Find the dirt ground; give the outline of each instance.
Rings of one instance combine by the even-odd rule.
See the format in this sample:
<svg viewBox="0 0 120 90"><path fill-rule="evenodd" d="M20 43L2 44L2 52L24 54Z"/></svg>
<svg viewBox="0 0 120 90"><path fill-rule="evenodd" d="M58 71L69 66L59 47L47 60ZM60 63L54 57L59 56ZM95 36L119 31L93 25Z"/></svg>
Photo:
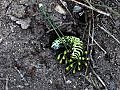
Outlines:
<svg viewBox="0 0 120 90"><path fill-rule="evenodd" d="M55 54L50 47L52 42L56 37L53 30L49 32L48 26L46 22L43 18L38 9L38 5L41 1L41 0L0 0L0 90L95 90L92 85L88 82L84 82L84 78L78 79L79 77L76 75L71 75L73 74L66 75L65 70L65 66L60 64L55 58ZM106 54L95 44L93 45L94 51L94 69L107 86L108 90L120 90L120 43L119 43L104 31L97 26L98 25L106 27L105 29L109 31L113 35L120 41L120 16L115 14L106 8L102 8L97 6L96 7L106 12L111 13L111 17L108 17L95 12L94 23L94 27L95 31L94 38L101 47L107 52ZM88 35L88 31L84 29L85 25L81 25L79 21L81 20L83 24L85 24L84 20L77 16L77 14L73 16L76 18L77 25L69 24L74 20L68 15L63 15L54 10L54 4L60 0L42 0L42 4L43 3L46 7L48 12L55 22L55 23L59 25L63 33L69 35L74 35L78 36L83 39L84 42L88 42L86 36ZM110 7L115 11L120 13L120 0L91 0L95 4L106 5ZM73 8L76 3L71 2L67 2L69 8L71 13ZM85 12L90 10L89 9L85 9ZM83 36L83 32L85 32L84 39ZM100 89L103 90L105 89Z"/></svg>

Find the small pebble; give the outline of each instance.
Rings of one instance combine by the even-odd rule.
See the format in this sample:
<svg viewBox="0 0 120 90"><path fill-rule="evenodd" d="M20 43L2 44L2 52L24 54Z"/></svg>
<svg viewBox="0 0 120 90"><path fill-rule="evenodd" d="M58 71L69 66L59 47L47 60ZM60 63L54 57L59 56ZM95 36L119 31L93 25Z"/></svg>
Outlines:
<svg viewBox="0 0 120 90"><path fill-rule="evenodd" d="M30 18L22 19L17 18L11 15L8 16L10 17L12 21L14 21L18 24L20 24L22 29L26 29L30 26L31 20Z"/></svg>
<svg viewBox="0 0 120 90"><path fill-rule="evenodd" d="M22 29L27 29L30 25L31 19L29 18L22 20L21 19L15 22L18 24L20 24Z"/></svg>
<svg viewBox="0 0 120 90"><path fill-rule="evenodd" d="M75 7L74 5L73 12L75 13L80 12L82 9L83 8L77 5Z"/></svg>

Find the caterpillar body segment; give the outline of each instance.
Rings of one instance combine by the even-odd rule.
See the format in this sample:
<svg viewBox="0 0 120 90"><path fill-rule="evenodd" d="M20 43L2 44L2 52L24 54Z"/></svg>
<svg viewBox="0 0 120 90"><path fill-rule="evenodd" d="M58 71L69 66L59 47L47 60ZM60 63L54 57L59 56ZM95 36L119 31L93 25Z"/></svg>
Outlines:
<svg viewBox="0 0 120 90"><path fill-rule="evenodd" d="M82 67L82 65L86 66L87 62L86 61L90 60L87 58L88 52L84 50L84 46L82 41L78 38L73 36L65 36L60 38L59 38L55 40L54 41L52 44L51 48L53 48L55 50L59 50L60 48L64 48L64 46L65 44L68 48L68 50L65 50L58 54L57 57L57 61L58 59L60 63L65 63L66 65L66 71L70 71L72 68L72 73L75 73L77 70L80 71Z"/></svg>

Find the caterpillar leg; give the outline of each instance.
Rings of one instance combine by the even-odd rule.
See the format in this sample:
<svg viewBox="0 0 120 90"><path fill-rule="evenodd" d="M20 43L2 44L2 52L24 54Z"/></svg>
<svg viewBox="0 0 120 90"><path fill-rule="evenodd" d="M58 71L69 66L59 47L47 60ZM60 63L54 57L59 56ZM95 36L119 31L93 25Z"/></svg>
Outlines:
<svg viewBox="0 0 120 90"><path fill-rule="evenodd" d="M79 72L81 70L81 66L78 66L77 70L78 69Z"/></svg>
<svg viewBox="0 0 120 90"><path fill-rule="evenodd" d="M58 61L62 64L64 60L66 64L67 62L68 61L66 56L67 52L66 49L63 53L59 54L58 53L57 60L60 60Z"/></svg>
<svg viewBox="0 0 120 90"><path fill-rule="evenodd" d="M72 59L69 60L70 57L69 56L70 50L66 50L65 52L64 50L65 62L66 65L70 63L71 61L72 63Z"/></svg>
<svg viewBox="0 0 120 90"><path fill-rule="evenodd" d="M76 72L76 65L73 69L72 73L75 74Z"/></svg>
<svg viewBox="0 0 120 90"><path fill-rule="evenodd" d="M81 69L81 64L82 63L78 62L78 68L77 68L79 72Z"/></svg>
<svg viewBox="0 0 120 90"><path fill-rule="evenodd" d="M71 59L73 61L71 58L69 61L68 59L67 68L66 66L66 71L68 71L74 67L75 62L70 62Z"/></svg>
<svg viewBox="0 0 120 90"><path fill-rule="evenodd" d="M61 58L62 54L61 52L59 55L58 53L57 60L59 60L60 63L62 63L63 59Z"/></svg>
<svg viewBox="0 0 120 90"><path fill-rule="evenodd" d="M66 69L67 73L70 69L70 66L67 66Z"/></svg>
<svg viewBox="0 0 120 90"><path fill-rule="evenodd" d="M71 62L73 63L68 63L70 64L66 67L66 71L70 71L71 68L73 74L75 74L77 69L77 65L78 67L77 62ZM80 69L79 66L78 68Z"/></svg>
<svg viewBox="0 0 120 90"><path fill-rule="evenodd" d="M87 60L89 60L88 55L88 51L85 51L84 53L86 57L85 60L89 61Z"/></svg>

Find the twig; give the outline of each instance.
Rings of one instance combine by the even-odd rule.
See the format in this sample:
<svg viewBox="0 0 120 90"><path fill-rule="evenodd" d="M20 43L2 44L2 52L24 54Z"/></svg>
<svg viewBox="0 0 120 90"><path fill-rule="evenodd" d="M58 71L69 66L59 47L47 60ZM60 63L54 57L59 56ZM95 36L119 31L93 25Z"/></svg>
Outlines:
<svg viewBox="0 0 120 90"><path fill-rule="evenodd" d="M93 17L94 13L92 9L91 14L90 12L92 19L91 17L88 23L89 27L88 28L89 32L88 41L87 50L89 50L89 46L91 47L90 50L90 54L89 52L90 57L89 57L92 63L93 67L95 67L95 64L93 58L92 57L93 43L94 45L93 41L94 43L94 15ZM90 46L90 40L91 30L92 28L92 33L91 40L92 38L91 43L92 46ZM90 4L91 2L91 0L90 0ZM85 0L87 1L89 0Z"/></svg>
<svg viewBox="0 0 120 90"><path fill-rule="evenodd" d="M80 75L84 77L91 85L94 85L92 86L96 88L96 90L98 90L98 89L93 82L90 81L92 80L87 77L89 76L86 76L81 73Z"/></svg>
<svg viewBox="0 0 120 90"><path fill-rule="evenodd" d="M94 24L94 13L92 9L91 13L92 21L91 19L92 24L92 36L91 40L92 39L91 43L93 46L94 38L94 29L95 25ZM92 57L92 53L93 47L91 46L90 56ZM92 6L90 3L92 2L90 2L87 0L86 0L89 5ZM90 33L89 31L89 35L91 35ZM91 58L91 60L92 60L92 59Z"/></svg>
<svg viewBox="0 0 120 90"><path fill-rule="evenodd" d="M104 15L109 16L110 16L110 13L107 13L98 9L94 8L96 7L85 5L87 4L84 4L75 0L70 0L72 1L79 4L84 7L88 8L97 12Z"/></svg>
<svg viewBox="0 0 120 90"><path fill-rule="evenodd" d="M91 1L89 2L88 0L84 0L90 5L88 6L94 7L91 5Z"/></svg>
<svg viewBox="0 0 120 90"><path fill-rule="evenodd" d="M9 80L7 75L6 80L5 90L8 90L8 82Z"/></svg>
<svg viewBox="0 0 120 90"><path fill-rule="evenodd" d="M120 13L112 9L113 8L106 5L104 5L94 4L94 6L98 6L101 7L106 8L111 12L116 15L120 17ZM92 2L92 4L93 4L93 3Z"/></svg>
<svg viewBox="0 0 120 90"><path fill-rule="evenodd" d="M23 80L26 82L27 82L23 75L17 68L18 67L14 67L16 71L20 74L20 76L22 79Z"/></svg>
<svg viewBox="0 0 120 90"><path fill-rule="evenodd" d="M107 30L103 27L102 27L99 25L97 25L98 27L109 35L117 42L118 42L119 45L120 43L120 42L117 38L113 37L115 36L113 35Z"/></svg>
<svg viewBox="0 0 120 90"><path fill-rule="evenodd" d="M92 73L89 73L89 77L91 81L97 90L100 90L100 88L92 76Z"/></svg>
<svg viewBox="0 0 120 90"><path fill-rule="evenodd" d="M96 40L93 40L94 42L104 53L105 55L107 53L97 42ZM90 34L89 36L92 38L92 36Z"/></svg>
<svg viewBox="0 0 120 90"><path fill-rule="evenodd" d="M94 70L90 64L90 69L91 67L92 72L97 78L105 88L105 90L108 90L107 87L103 81L97 74Z"/></svg>
<svg viewBox="0 0 120 90"><path fill-rule="evenodd" d="M6 81L5 86L5 90L8 90L8 80L9 82L8 76L5 78L0 78L0 80L5 80Z"/></svg>
<svg viewBox="0 0 120 90"><path fill-rule="evenodd" d="M92 33L92 43L91 41L92 45L93 45L93 41L94 36L93 31L94 33L94 26L93 17L94 19L93 14L93 9L91 13L90 12L92 19L90 17L90 19L88 23L89 26L88 27L89 32L88 30L90 36L91 29L91 25L93 21L92 30L93 30ZM90 41L90 37L88 35L88 40L87 44L88 42L87 47L87 51L89 51ZM91 45L90 51L89 55L90 53L90 57L88 58L92 58L92 53L93 47L94 46L92 46ZM90 59L92 62L94 67L94 63L93 62L95 61L92 59ZM85 73L85 77L87 74L88 73ZM85 79L84 77L84 81L85 83ZM94 82L93 85L94 86L95 86ZM83 84L83 88L84 90L84 86ZM88 68L87 66L87 68L86 71ZM87 1L89 0L85 0ZM91 0L90 1L91 3Z"/></svg>

